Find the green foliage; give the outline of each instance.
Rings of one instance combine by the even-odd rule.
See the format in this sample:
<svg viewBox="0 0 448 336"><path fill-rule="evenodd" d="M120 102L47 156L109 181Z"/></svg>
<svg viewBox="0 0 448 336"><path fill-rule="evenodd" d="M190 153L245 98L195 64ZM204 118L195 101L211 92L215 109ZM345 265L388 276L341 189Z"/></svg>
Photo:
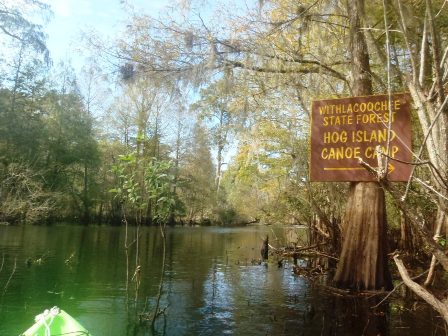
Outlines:
<svg viewBox="0 0 448 336"><path fill-rule="evenodd" d="M140 165L137 159L137 153L133 152L125 155L120 155L118 163L112 166L112 171L116 178L116 187L109 190L112 193L124 204L124 211L134 214L137 224L141 224L144 215L150 210L151 218L145 218L153 222L159 222L166 223L181 207L178 199L174 192L175 181L175 177L172 173L172 162L153 158L147 161L144 165Z"/></svg>
<svg viewBox="0 0 448 336"><path fill-rule="evenodd" d="M442 237L438 237L437 242L439 245L445 248L446 248L447 244L447 239L446 239Z"/></svg>
<svg viewBox="0 0 448 336"><path fill-rule="evenodd" d="M136 175L135 168L136 158L135 153L131 153L126 155L119 155L119 164L112 166L112 172L116 175L118 182L118 186L109 191L113 193L122 201L129 204L137 209L141 209L144 205L142 203L142 198L138 182L136 182Z"/></svg>
<svg viewBox="0 0 448 336"><path fill-rule="evenodd" d="M206 218L211 219L216 200L215 167L212 161L210 145L206 130L200 123L194 125L188 146L188 150L184 156L183 163L179 170L179 196L185 206L188 221L201 222Z"/></svg>
<svg viewBox="0 0 448 336"><path fill-rule="evenodd" d="M232 208L225 208L221 207L217 209L217 222L222 225L225 226L230 226L236 224L237 224L238 216L237 212Z"/></svg>
<svg viewBox="0 0 448 336"><path fill-rule="evenodd" d="M155 204L155 210L153 213L154 219L161 222L166 222L172 214L178 202L177 198L173 191L174 185L174 176L171 172L172 166L172 162L168 161L160 161L152 158L145 170L145 187L150 200L153 200Z"/></svg>
<svg viewBox="0 0 448 336"><path fill-rule="evenodd" d="M17 75L12 89L4 88L0 90L0 128L4 136L0 137L0 158L6 167L18 165L27 167L28 175L40 177L39 184L42 189L39 195L45 195L51 207L41 218L44 220L51 216L57 219L67 219L82 218L87 223L95 194L95 172L100 163L97 142L94 135L92 118L87 112L73 81L58 91L49 80L43 77L41 63L36 62L17 68ZM6 208L10 199L1 205Z"/></svg>
<svg viewBox="0 0 448 336"><path fill-rule="evenodd" d="M281 104L271 106L275 114L263 111L253 117L253 123L250 132L240 133L241 139L237 154L225 174L223 184L228 196L228 201L247 222L257 219L267 223L283 223L304 224L310 221L310 211L309 191L306 183L308 166L307 141L296 135L301 133L305 135L304 124L296 120L294 111L283 110Z"/></svg>
<svg viewBox="0 0 448 336"><path fill-rule="evenodd" d="M56 209L56 195L45 190L43 176L25 164L21 163L11 163L7 165L0 165L0 222L7 222L13 224L23 223L40 224L52 215Z"/></svg>
<svg viewBox="0 0 448 336"><path fill-rule="evenodd" d="M3 70L0 91L0 160L5 168L1 182L7 195L12 195L8 169L26 172L24 179L32 182L40 200L47 197L52 206L46 215L74 219L93 217L109 220L120 218L121 205L138 222L167 221L181 217L198 223L210 220L224 224L257 220L269 223L308 223L319 208L327 216L341 217L347 185L338 183L330 184L308 183L309 108L312 98L347 95L351 94L347 47L350 24L345 4L340 2L273 0L258 13L260 20L250 20L233 17L231 26L219 31L184 16L187 21L168 23L145 16L134 15L117 50L122 59L133 60L122 68L122 74L130 80L121 81L115 97L103 101L110 104L98 133L95 127L90 97L80 95L78 80L69 69L60 69L54 84L48 77L48 67L39 59L46 50L42 28L27 20L26 10L34 7L48 13L48 6L36 0L26 1L31 7L22 6L0 0L0 31L15 41L12 60ZM422 33L426 4L422 1L402 2L411 50L408 50L400 30L400 19L394 5L385 10L391 27L390 41L396 62L404 72L411 70L410 52L421 48ZM383 61L385 40L382 1L366 2L365 26L374 27L367 31L375 92L385 91L386 68ZM429 218L434 218L435 204L420 187L412 185L408 203ZM445 51L448 17L445 11L440 11L435 18L437 33ZM423 82L432 91L431 42L429 38L426 73ZM423 137L417 114L414 118L414 146L419 146ZM23 209L12 197L5 197L0 209ZM399 215L393 203L388 201L388 215L392 223L398 223ZM418 167L415 174L425 181L431 180L431 171L425 167ZM192 96L187 89L188 83L200 89L197 101L187 106ZM404 90L407 86L396 76L392 76L392 90ZM184 122L173 126L173 114L183 114ZM443 8L444 0L434 0L433 8ZM26 193L18 193L16 199L26 204ZM231 150L237 154L232 158L225 154Z"/></svg>

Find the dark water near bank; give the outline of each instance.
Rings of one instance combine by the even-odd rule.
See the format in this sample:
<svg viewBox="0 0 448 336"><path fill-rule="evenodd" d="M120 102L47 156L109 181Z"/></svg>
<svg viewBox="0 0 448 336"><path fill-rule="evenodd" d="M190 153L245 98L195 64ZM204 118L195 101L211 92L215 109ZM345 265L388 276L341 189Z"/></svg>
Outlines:
<svg viewBox="0 0 448 336"><path fill-rule="evenodd" d="M142 229L139 242L141 273L141 285L135 301L135 282L130 282L130 290L126 292L126 260L124 250L124 228L63 226L49 227L0 227L0 335L17 335L31 325L35 316L47 308L57 305L79 320L94 335L258 335L446 335L440 318L420 302L406 303L396 297L378 309L371 309L381 298L342 298L328 292L321 286L293 273L291 260L279 268L274 260L266 266L251 261L260 257L261 238L268 234L273 245L284 241L284 229L260 227L240 228L172 228L167 230L167 243L165 277L161 300L161 308L167 307L165 316L158 319L153 332L149 326L136 323L136 314L154 307L159 287L162 264L162 245L159 232L155 227ZM130 277L135 271L135 257L131 258ZM129 254L135 256L135 244ZM300 235L306 236L306 231L301 231Z"/></svg>

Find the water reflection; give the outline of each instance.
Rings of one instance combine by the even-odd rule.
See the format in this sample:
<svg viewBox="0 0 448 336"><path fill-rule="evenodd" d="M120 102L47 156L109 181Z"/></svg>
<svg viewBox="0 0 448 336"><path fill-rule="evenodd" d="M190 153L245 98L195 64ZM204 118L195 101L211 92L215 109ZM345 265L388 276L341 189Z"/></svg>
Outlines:
<svg viewBox="0 0 448 336"><path fill-rule="evenodd" d="M428 335L446 334L444 330L436 326L442 322L432 311L420 303L412 307L397 299L376 309L371 309L380 298L337 297L318 283L310 283L306 278L292 274L292 261L288 261L280 268L274 260L267 265L252 261L259 259L262 238L269 234L271 243L275 244L274 237L284 240L284 230L261 227L249 228L177 228L168 230L164 289L160 307L167 307L166 316L158 319L154 331L146 325L136 325L139 313L154 306L159 287L162 265L161 255L162 243L157 229L147 227L141 231L139 249L142 274L138 300L134 301L134 292L126 293L126 263L124 251L124 230L120 228L58 226L54 227L0 227L0 264L4 255L4 265L0 274L0 292L11 275L15 259L17 268L5 293L0 300L0 335L17 335L31 324L35 316L46 308L57 305L66 310L81 322L95 335L239 335ZM131 258L131 272L135 267L135 262ZM136 253L134 244L129 254ZM43 256L42 263L34 262Z"/></svg>

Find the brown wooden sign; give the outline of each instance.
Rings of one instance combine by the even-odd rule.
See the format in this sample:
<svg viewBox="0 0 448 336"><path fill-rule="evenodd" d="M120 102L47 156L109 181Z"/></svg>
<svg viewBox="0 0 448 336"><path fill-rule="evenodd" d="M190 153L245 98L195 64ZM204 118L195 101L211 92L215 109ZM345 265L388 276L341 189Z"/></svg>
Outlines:
<svg viewBox="0 0 448 336"><path fill-rule="evenodd" d="M393 94L389 103L389 95L379 95L314 101L312 104L310 181L376 181L375 177L359 164L359 157L373 167L378 167L376 146L380 146L382 152L386 153L388 137L390 137L388 152L390 157L407 162L412 161L411 146L410 97L407 93ZM393 181L407 181L410 175L411 169L410 165L389 159L388 170L388 180ZM391 125L391 133L388 132L389 121Z"/></svg>

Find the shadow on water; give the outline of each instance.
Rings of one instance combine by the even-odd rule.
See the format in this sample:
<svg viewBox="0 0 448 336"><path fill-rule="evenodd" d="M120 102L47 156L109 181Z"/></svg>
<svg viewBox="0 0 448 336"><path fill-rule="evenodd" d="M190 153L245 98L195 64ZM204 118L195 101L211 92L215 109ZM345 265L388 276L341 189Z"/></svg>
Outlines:
<svg viewBox="0 0 448 336"><path fill-rule="evenodd" d="M157 228L143 228L140 235L141 281L138 300L128 304L126 292L124 242L124 230L120 228L98 227L55 226L51 227L0 227L0 265L4 259L0 274L0 292L10 277L16 259L17 266L5 293L0 299L0 335L17 335L31 325L35 316L47 308L57 305L71 314L95 335L286 335L446 335L445 328L440 318L422 302L405 300L397 296L374 308L383 297L375 296L368 297L340 296L326 289L324 276L311 283L307 278L293 274L293 260L287 261L280 266L271 256L268 263L259 262L261 241L269 234L271 245L281 244L272 237L283 240L284 230L261 227L239 228L172 228L167 230L167 245L164 284L160 305L166 308L166 314L158 318L153 329L138 322L139 313L145 310L150 312L155 305L160 281L162 261L162 242Z"/></svg>

